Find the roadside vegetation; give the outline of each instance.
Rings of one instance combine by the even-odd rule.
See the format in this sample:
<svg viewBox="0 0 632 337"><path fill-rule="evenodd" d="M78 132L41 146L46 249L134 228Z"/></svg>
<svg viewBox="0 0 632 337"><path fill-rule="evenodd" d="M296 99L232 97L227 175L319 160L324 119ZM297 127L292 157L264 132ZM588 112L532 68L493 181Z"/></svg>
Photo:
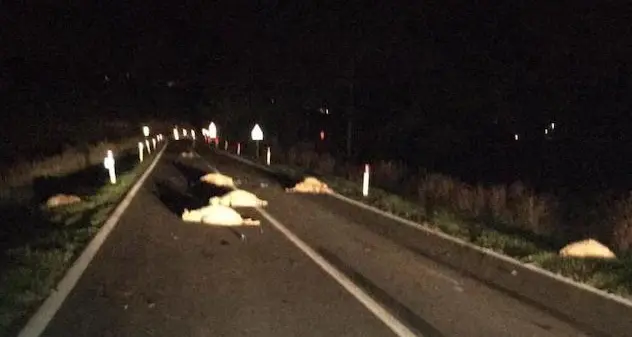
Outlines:
<svg viewBox="0 0 632 337"><path fill-rule="evenodd" d="M98 231L111 212L151 161L146 159L142 164L138 164L138 156L135 149L138 139L129 138L116 143L104 142L82 148L70 148L56 156L22 163L2 172L1 186L3 193L2 204L3 222L0 228L0 336L16 334L29 317L46 298L89 241ZM81 202L49 209L46 205L47 198L59 193L72 194L81 197ZM103 158L107 149L114 149L117 172L117 184L111 185L106 171L103 167Z"/></svg>
<svg viewBox="0 0 632 337"><path fill-rule="evenodd" d="M399 163L381 161L371 165L371 191L366 199L361 193L362 166L338 161L329 153L318 153L308 144L300 144L285 151L275 150L273 168L285 174L296 175L314 174L318 176L339 193L433 228L455 237L535 265L600 289L626 297L632 297L632 195L596 195L588 201L563 200L553 195L538 194L518 181L509 185L471 185L445 175L412 169ZM562 258L557 253L565 244L590 237L596 239L608 246L617 254L617 260Z"/></svg>
<svg viewBox="0 0 632 337"><path fill-rule="evenodd" d="M101 163L108 149L116 153L127 151L136 147L138 142L138 137L134 138L123 139L117 142L100 142L90 145L90 144L79 147L69 147L59 154L42 158L27 160L23 160L9 167L0 170L0 188L5 191L10 190L9 188L31 183L37 178L49 176L63 176L83 169Z"/></svg>

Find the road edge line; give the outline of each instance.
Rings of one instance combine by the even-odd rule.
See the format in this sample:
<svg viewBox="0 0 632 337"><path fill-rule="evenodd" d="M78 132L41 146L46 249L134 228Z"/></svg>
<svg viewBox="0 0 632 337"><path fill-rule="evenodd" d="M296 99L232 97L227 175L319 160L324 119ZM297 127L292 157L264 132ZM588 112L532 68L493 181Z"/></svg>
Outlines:
<svg viewBox="0 0 632 337"><path fill-rule="evenodd" d="M348 197L333 192L332 196L340 200L371 211L411 227L415 229L420 230L457 244L490 256L519 267L553 278L570 286L574 286L590 292L607 298L629 307L632 308L632 301L627 299L604 291L591 286L554 273L545 269L532 265L523 263L513 258L496 252L490 249L477 246L473 244L439 231L427 227L422 224L400 217L396 215L379 209Z"/></svg>
<svg viewBox="0 0 632 337"><path fill-rule="evenodd" d="M477 246L473 244L439 231L433 229L416 222L409 220L354 199L335 193L331 193L330 195L340 200L368 210L429 234L434 235L451 242L500 260L519 268L523 268L546 277L554 279L572 287L587 291L593 294L618 303L632 309L632 300L613 294L591 286L557 274L537 266L523 263L511 257L496 252L490 249ZM237 157L233 154L217 151L217 153L254 167L273 173L279 173L271 169L262 165L241 157Z"/></svg>
<svg viewBox="0 0 632 337"><path fill-rule="evenodd" d="M293 233L278 220L260 207L253 207L292 243L315 263L349 293L368 310L399 337L424 337L424 334L416 333L398 319L350 279L318 253L305 242ZM218 169L209 163L204 157L199 156L211 169L217 173L221 173ZM238 188L231 188L234 190Z"/></svg>
<svg viewBox="0 0 632 337"><path fill-rule="evenodd" d="M64 276L46 299L28 321L17 336L20 337L37 337L42 334L76 284L87 268L94 257L118 222L125 211L161 158L169 143L167 142L157 155L155 156L154 160L128 192L124 198L117 206L98 232L84 249L80 255L66 272Z"/></svg>
<svg viewBox="0 0 632 337"><path fill-rule="evenodd" d="M385 307L381 305L343 273L330 263L322 256L301 239L293 233L279 221L263 209L256 207L255 209L264 217L291 242L305 254L315 263L328 274L372 313L397 335L402 337L407 336L425 337L416 333L390 313Z"/></svg>

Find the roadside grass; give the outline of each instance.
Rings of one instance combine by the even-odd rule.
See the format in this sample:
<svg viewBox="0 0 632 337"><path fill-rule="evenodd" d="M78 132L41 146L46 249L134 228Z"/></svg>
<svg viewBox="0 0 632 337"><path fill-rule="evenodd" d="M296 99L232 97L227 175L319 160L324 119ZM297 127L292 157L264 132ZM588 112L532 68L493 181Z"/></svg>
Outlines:
<svg viewBox="0 0 632 337"><path fill-rule="evenodd" d="M620 255L617 260L566 258L560 257L557 253L560 247L556 247L550 240L528 233L521 233L517 231L505 231L493 228L490 224L467 219L449 210L441 209L429 214L418 204L403 197L386 192L378 188L371 188L370 197L364 198L361 194L361 186L338 178L323 177L323 180L339 193L371 205L382 210L389 212L438 230L452 236L517 259L525 263L530 263L558 274L592 286L596 288L628 298L632 298L632 257L630 253Z"/></svg>
<svg viewBox="0 0 632 337"><path fill-rule="evenodd" d="M0 230L1 239L0 265L0 337L16 334L28 318L47 297L79 254L90 240L99 230L109 215L140 175L147 167L153 156L138 165L136 153L132 152L117 158L117 184L111 185L106 171L100 164L70 175L46 178L44 183L34 187L39 198L29 205L5 205L2 210L13 214ZM57 193L76 193L82 198L82 202L50 209L45 207L45 199Z"/></svg>
<svg viewBox="0 0 632 337"><path fill-rule="evenodd" d="M549 216L544 199L538 200L519 185L511 186L506 189L492 188L486 199L489 215L482 211L483 207L478 206L480 197L468 187L456 186L452 178L435 175L434 186L439 186L431 197L443 197L442 203L428 203L420 196L403 195L372 186L368 197L362 196L361 183L358 176L346 175L349 179L333 174L333 170L318 170L319 164L306 165L287 163L274 163L269 167L280 174L288 175L297 180L307 175L316 176L330 186L338 193L370 205L479 246L514 258L524 263L531 264L591 286L624 297L632 299L632 251L620 252L616 260L565 258L559 256L558 251L568 240L558 232L557 224L546 223ZM619 212L618 216L626 235L631 236L632 220L628 220L627 212ZM514 205L494 203L500 194L504 201L512 191L519 197ZM617 207L622 209L632 208L632 197ZM400 180L403 173L399 171L393 181ZM306 157L295 153L296 158ZM452 208L446 205L458 204ZM250 160L257 161L250 156Z"/></svg>
<svg viewBox="0 0 632 337"><path fill-rule="evenodd" d="M111 150L115 153L122 153L135 148L138 141L138 137L123 139L117 142L101 142L94 144L67 148L62 152L56 155L38 159L25 160L15 164L11 167L0 168L0 188L6 191L10 191L10 187L29 184L38 178L45 177L65 176L101 163L107 151Z"/></svg>

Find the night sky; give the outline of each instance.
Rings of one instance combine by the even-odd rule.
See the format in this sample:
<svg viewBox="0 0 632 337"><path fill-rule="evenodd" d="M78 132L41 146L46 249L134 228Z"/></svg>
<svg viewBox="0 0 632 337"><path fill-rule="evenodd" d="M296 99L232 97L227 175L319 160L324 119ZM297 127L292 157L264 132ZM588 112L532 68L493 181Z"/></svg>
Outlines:
<svg viewBox="0 0 632 337"><path fill-rule="evenodd" d="M431 115L438 111L449 111L466 121L468 114L520 125L558 118L569 124L581 114L587 123L607 124L628 115L631 44L630 5L625 2L551 2L540 1L460 2L456 1L338 2L224 1L185 1L150 5L145 2L33 1L26 5L3 5L2 20L4 48L2 53L3 81L20 81L98 83L105 74L122 76L127 72L146 81L178 79L200 83L255 83L261 85L287 80L299 86L323 86L350 74L364 90L367 110L381 111L414 102Z"/></svg>
<svg viewBox="0 0 632 337"><path fill-rule="evenodd" d="M1 57L3 98L13 100L16 92L37 92L29 96L33 101L48 91L101 89L104 75L121 79L129 72L136 82L149 85L172 79L203 92L209 86L240 86L263 90L284 85L325 97L333 97L342 83L355 83L355 108L363 122L358 127L370 138L386 138L395 143L414 142L419 133L449 138L489 136L511 139L514 132L538 138L547 123L556 121L560 136L579 142L618 142L628 145L631 117L632 3L625 1L281 1L187 1L161 2L129 1L31 1L26 5L3 4L0 12L3 49ZM383 131L376 135L367 132L379 126Z"/></svg>

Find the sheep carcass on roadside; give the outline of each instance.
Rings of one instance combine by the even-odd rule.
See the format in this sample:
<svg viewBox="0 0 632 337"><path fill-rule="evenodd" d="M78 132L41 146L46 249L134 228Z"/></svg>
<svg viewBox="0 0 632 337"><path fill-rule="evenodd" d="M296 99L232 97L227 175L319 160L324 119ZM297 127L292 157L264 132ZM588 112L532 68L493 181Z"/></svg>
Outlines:
<svg viewBox="0 0 632 337"><path fill-rule="evenodd" d="M567 257L587 257L600 258L611 259L616 258L615 254L607 247L599 242L593 239L588 239L569 244L560 250L560 256Z"/></svg>
<svg viewBox="0 0 632 337"><path fill-rule="evenodd" d="M46 205L48 208L52 208L65 205L77 203L82 201L81 198L75 195L58 194L51 197L47 200Z"/></svg>
<svg viewBox="0 0 632 337"><path fill-rule="evenodd" d="M287 192L310 193L333 193L333 190L326 184L313 177L307 177L302 181L298 183L292 188L285 189Z"/></svg>
<svg viewBox="0 0 632 337"><path fill-rule="evenodd" d="M265 206L269 203L265 200L260 199L254 194L244 190L234 190L220 197L214 197L209 199L209 204L214 205L220 205L232 207L256 207Z"/></svg>

